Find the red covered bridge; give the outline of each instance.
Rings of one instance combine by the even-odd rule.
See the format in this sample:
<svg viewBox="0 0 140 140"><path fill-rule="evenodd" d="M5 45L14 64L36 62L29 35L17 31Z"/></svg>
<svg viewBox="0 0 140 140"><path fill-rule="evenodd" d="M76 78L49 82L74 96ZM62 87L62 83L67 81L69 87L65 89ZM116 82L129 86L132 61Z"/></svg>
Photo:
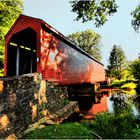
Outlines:
<svg viewBox="0 0 140 140"><path fill-rule="evenodd" d="M88 83L93 84L97 82L104 81L105 79L105 73L103 64L101 63L71 42L63 35L55 29L43 21L43 20L23 15L20 15L5 37L5 49L4 70L4 74L8 76L12 76L24 74L31 73L35 72L42 73L43 79L63 85L72 85L77 84Z"/></svg>
<svg viewBox="0 0 140 140"><path fill-rule="evenodd" d="M11 76L20 75L24 74L37 72L42 74L43 79L52 82L54 82L60 85L68 86L68 93L70 98L76 97L80 104L89 106L85 109L83 106L83 110L87 112L93 114L94 94L93 94L97 87L96 84L97 83L105 80L105 72L103 64L101 63L74 44L63 35L55 29L43 21L43 20L23 15L20 15L5 37L4 74L7 76ZM78 97L82 94L82 98ZM83 95L87 95L88 94L87 98Z"/></svg>

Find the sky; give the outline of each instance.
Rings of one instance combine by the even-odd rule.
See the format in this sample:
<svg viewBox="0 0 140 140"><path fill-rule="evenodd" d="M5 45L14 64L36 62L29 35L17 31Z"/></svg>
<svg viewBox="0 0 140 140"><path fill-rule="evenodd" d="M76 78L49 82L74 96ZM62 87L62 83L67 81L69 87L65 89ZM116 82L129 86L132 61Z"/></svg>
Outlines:
<svg viewBox="0 0 140 140"><path fill-rule="evenodd" d="M102 53L102 61L101 61L105 66L105 68L108 64L108 61L110 53L111 50L114 44L117 45L121 46L124 51L126 56L129 61L132 61L137 58L139 53L140 53L140 33L136 33L132 27L131 24L132 17L131 17L130 13L135 9L138 4L138 0L117 0L117 3L119 7L118 12L108 18L108 20L102 27L98 28L94 27L94 22L92 21L85 23L80 22L82 21L75 21L73 20L77 17L75 13L71 12L71 6L68 0L23 0L24 4L24 10L23 14L34 17L42 19L60 32L64 35L66 36L73 33L80 31L84 31L88 29L92 29L93 30L97 33L101 35L101 39L102 47L101 49Z"/></svg>

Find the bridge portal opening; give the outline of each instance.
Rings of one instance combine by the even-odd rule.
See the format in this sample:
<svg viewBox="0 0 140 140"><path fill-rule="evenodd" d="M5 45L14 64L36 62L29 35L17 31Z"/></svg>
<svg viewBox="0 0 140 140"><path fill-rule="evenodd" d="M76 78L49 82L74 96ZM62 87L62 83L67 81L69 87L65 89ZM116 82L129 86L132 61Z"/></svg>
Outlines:
<svg viewBox="0 0 140 140"><path fill-rule="evenodd" d="M36 72L37 70L37 66L36 62L37 56L37 36L35 31L31 28L27 28L13 35L10 40L7 47L7 75L10 76L20 75L30 73Z"/></svg>

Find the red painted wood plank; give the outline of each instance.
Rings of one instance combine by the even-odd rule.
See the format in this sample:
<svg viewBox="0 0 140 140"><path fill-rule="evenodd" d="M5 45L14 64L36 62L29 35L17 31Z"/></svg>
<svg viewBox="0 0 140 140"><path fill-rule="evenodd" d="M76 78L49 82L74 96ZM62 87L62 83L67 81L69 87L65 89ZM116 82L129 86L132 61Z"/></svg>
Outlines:
<svg viewBox="0 0 140 140"><path fill-rule="evenodd" d="M67 44L62 41L58 39L52 35L43 30L42 31L41 35L42 40L41 47L41 73L43 74L43 78L48 80L51 81L55 81L60 84L65 85L73 84L88 83L93 83L103 81L105 80L105 75L104 66L86 56L80 52L76 50Z"/></svg>

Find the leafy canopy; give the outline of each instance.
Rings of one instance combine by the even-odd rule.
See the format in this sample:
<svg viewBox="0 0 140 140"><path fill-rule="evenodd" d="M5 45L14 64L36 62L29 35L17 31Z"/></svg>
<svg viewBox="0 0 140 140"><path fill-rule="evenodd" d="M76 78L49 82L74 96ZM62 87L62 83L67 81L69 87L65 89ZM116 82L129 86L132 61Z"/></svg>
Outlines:
<svg viewBox="0 0 140 140"><path fill-rule="evenodd" d="M86 22L89 21L94 20L95 22L96 27L99 27L104 24L107 20L107 16L113 15L116 11L117 13L117 9L118 5L117 7L115 0L87 0L89 1L85 0L75 0L70 2L72 7L72 12L73 12L77 13L77 17L76 19L77 21L81 19L82 19L82 22Z"/></svg>
<svg viewBox="0 0 140 140"><path fill-rule="evenodd" d="M132 21L132 25L136 32L137 31L138 33L140 26L140 3L136 8L131 14L133 17Z"/></svg>
<svg viewBox="0 0 140 140"><path fill-rule="evenodd" d="M95 26L98 27L102 26L107 20L108 18L108 16L110 16L117 12L118 4L117 6L116 0L74 0L76 1L71 1L72 12L76 13L77 15L76 19L77 21L81 19L83 23L89 21L94 21ZM133 28L138 32L140 28L140 1L138 5L131 13L132 17L133 17L131 23Z"/></svg>
<svg viewBox="0 0 140 140"><path fill-rule="evenodd" d="M101 42L101 36L93 31L94 30L89 29L88 30L81 32L77 32L70 35L68 35L68 38L79 47L81 48L89 54L95 58L100 61L101 59L101 53L100 49L101 45L100 40Z"/></svg>
<svg viewBox="0 0 140 140"><path fill-rule="evenodd" d="M0 69L4 68L3 67L3 60L4 44L4 36L5 36L7 32L18 17L20 13L21 14L23 10L23 4L22 0L2 0L4 1L0 1Z"/></svg>

